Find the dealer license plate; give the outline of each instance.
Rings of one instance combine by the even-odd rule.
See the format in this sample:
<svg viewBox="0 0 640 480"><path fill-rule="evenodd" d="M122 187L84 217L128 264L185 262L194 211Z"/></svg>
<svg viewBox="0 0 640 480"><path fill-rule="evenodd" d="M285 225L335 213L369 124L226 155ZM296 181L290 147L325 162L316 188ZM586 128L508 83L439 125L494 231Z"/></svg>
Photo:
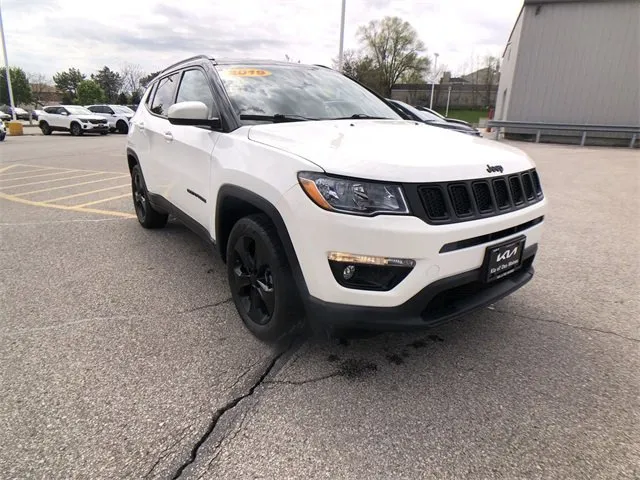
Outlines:
<svg viewBox="0 0 640 480"><path fill-rule="evenodd" d="M517 270L521 267L526 238L523 236L498 245L494 245L487 248L485 255L485 266L484 273L486 282L491 282L503 278Z"/></svg>

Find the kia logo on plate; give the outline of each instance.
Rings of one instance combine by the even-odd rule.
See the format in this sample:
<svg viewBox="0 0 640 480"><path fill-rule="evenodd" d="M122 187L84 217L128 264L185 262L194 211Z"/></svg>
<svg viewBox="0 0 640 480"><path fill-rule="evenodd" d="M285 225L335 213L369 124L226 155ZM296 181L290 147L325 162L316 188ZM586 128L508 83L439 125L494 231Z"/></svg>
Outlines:
<svg viewBox="0 0 640 480"><path fill-rule="evenodd" d="M518 250L518 247L516 247L512 250L508 250L498 255L496 260L499 262L500 261L505 260L510 258L516 254Z"/></svg>
<svg viewBox="0 0 640 480"><path fill-rule="evenodd" d="M487 165L487 172L491 173L495 172L499 172L501 173L503 172L503 168L501 165L497 165L493 166Z"/></svg>

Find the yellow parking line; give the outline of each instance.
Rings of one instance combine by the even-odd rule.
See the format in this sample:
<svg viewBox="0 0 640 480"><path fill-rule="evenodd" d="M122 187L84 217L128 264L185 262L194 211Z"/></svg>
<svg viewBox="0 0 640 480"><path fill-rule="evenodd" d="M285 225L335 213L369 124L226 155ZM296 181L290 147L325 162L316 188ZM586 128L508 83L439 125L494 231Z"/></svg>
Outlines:
<svg viewBox="0 0 640 480"><path fill-rule="evenodd" d="M66 171L74 171L91 172L100 173L119 174L123 172L104 171L100 171L85 169L70 168L56 167L46 166L48 167L37 165L19 164L15 164L16 166L29 167L33 169L48 169ZM29 173L37 170L26 170L19 173ZM10 172L13 173L15 172Z"/></svg>
<svg viewBox="0 0 640 480"><path fill-rule="evenodd" d="M131 192L126 194L120 195L104 199L97 200L83 204L79 205L76 205L77 208L83 208L92 205L100 203L102 203L131 196Z"/></svg>
<svg viewBox="0 0 640 480"><path fill-rule="evenodd" d="M102 172L98 172L94 173L80 175L58 179L38 181L39 182L32 182L23 184L15 185L4 185L0 186L0 188L5 189L10 189L39 184L63 181L91 176L102 174Z"/></svg>
<svg viewBox="0 0 640 480"><path fill-rule="evenodd" d="M91 181L78 183L70 185L66 185L38 190L34 191L26 192L12 195L18 197L32 194L46 192L61 189L68 188L90 184L104 181L113 180L126 177L129 177L129 175L119 175L121 176L107 178Z"/></svg>
<svg viewBox="0 0 640 480"><path fill-rule="evenodd" d="M24 177L12 178L4 178L0 179L0 182L13 181L18 180L22 180L36 178L47 176L60 175L62 174L73 173L71 172L63 171L61 172L43 173L41 174ZM75 170L73 172L77 172L80 170Z"/></svg>
<svg viewBox="0 0 640 480"><path fill-rule="evenodd" d="M10 165L5 167L1 169L0 170L0 174L5 172L6 171L18 165Z"/></svg>
<svg viewBox="0 0 640 480"><path fill-rule="evenodd" d="M92 194L110 190L127 187L131 186L128 182L128 184L121 185L85 192L65 196L43 201L43 203L50 203L68 199Z"/></svg>
<svg viewBox="0 0 640 480"><path fill-rule="evenodd" d="M40 207L45 207L77 212L84 213L93 213L114 216L124 218L136 218L136 215L128 213L116 211L103 210L88 208L82 208L75 206L70 206L47 204L40 202L32 201L5 194L0 192L0 198L20 203Z"/></svg>

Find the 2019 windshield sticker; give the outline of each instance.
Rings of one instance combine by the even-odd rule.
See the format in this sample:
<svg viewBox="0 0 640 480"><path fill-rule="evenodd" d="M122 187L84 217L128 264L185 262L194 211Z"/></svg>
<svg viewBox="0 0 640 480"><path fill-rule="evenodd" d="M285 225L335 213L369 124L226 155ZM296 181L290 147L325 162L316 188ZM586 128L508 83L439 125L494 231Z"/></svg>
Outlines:
<svg viewBox="0 0 640 480"><path fill-rule="evenodd" d="M261 69L239 68L231 68L233 69L223 70L222 74L225 75L244 77L259 77L268 76L273 74L269 71Z"/></svg>

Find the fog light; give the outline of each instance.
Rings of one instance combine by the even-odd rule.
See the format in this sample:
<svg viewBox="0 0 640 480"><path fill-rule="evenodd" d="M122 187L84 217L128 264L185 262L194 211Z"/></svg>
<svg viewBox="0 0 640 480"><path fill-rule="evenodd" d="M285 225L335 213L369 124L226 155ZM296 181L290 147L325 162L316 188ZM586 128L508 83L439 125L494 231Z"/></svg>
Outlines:
<svg viewBox="0 0 640 480"><path fill-rule="evenodd" d="M347 263L364 264L386 266L394 266L415 267L415 261L411 259L407 259L388 257L382 257L362 255L352 254L340 252L329 252L328 257L330 261L342 262Z"/></svg>
<svg viewBox="0 0 640 480"><path fill-rule="evenodd" d="M356 269L354 265L349 265L343 269L343 277L345 280L349 280L354 276Z"/></svg>
<svg viewBox="0 0 640 480"><path fill-rule="evenodd" d="M330 252L328 256L329 265L336 281L342 286L347 288L363 290L389 291L401 282L411 271L415 265L415 261L411 259L406 259L358 255L336 252Z"/></svg>

